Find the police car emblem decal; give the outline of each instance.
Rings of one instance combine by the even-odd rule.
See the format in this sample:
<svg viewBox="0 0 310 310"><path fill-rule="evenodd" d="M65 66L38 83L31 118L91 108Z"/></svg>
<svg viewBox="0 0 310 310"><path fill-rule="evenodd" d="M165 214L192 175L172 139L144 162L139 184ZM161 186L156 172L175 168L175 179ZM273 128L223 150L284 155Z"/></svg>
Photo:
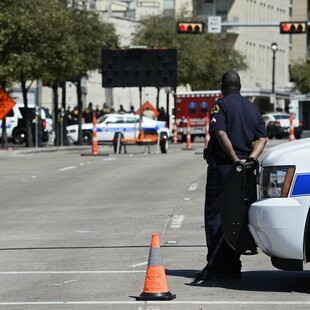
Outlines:
<svg viewBox="0 0 310 310"><path fill-rule="evenodd" d="M214 114L219 113L220 109L219 105L215 104L212 108L211 110L211 114Z"/></svg>

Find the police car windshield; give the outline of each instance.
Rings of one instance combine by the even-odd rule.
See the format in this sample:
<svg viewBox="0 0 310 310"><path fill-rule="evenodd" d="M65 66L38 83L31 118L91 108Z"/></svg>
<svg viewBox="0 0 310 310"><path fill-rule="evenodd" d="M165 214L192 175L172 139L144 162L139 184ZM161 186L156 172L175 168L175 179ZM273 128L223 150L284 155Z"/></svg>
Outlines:
<svg viewBox="0 0 310 310"><path fill-rule="evenodd" d="M101 123L105 121L108 117L108 115L104 115L102 116L97 119L97 123Z"/></svg>

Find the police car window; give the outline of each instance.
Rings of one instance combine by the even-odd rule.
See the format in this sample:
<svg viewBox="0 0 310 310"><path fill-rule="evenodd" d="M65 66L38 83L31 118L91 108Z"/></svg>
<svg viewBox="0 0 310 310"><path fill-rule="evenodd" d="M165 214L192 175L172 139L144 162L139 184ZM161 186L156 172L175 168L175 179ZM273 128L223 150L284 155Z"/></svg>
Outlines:
<svg viewBox="0 0 310 310"><path fill-rule="evenodd" d="M28 112L31 119L33 119L35 116L35 109L33 108L28 108ZM26 108L22 107L19 108L19 109L21 113L23 118L25 118L25 112Z"/></svg>
<svg viewBox="0 0 310 310"><path fill-rule="evenodd" d="M115 117L109 117L107 121L107 123L112 124L119 124L124 122L123 118Z"/></svg>
<svg viewBox="0 0 310 310"><path fill-rule="evenodd" d="M134 117L127 117L125 121L127 123L137 123L139 121L136 117L132 116Z"/></svg>
<svg viewBox="0 0 310 310"><path fill-rule="evenodd" d="M124 123L124 118L120 117L116 119L116 123L120 124L118 123Z"/></svg>
<svg viewBox="0 0 310 310"><path fill-rule="evenodd" d="M103 116L101 116L101 117L97 119L97 123L101 123L105 122L105 120L109 117L105 115Z"/></svg>

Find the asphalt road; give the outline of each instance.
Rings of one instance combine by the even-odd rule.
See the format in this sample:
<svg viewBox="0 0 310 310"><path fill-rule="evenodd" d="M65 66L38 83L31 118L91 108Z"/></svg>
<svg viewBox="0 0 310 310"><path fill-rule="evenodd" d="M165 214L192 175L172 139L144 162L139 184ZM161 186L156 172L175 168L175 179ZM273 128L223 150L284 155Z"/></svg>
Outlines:
<svg viewBox="0 0 310 310"><path fill-rule="evenodd" d="M168 154L157 154L154 145L149 149L142 146L129 146L126 154L115 155L109 146L99 146L99 156L92 156L89 147L79 148L71 147L0 151L0 308L7 309L144 309L150 310L177 309L308 309L310 305L310 268L303 272L283 272L272 267L269 258L260 252L254 256L242 256L243 276L241 280L215 281L205 282L199 285L193 283L193 273L204 267L206 254L203 217L203 212L206 166L202 158L203 142L192 143L192 150L185 150L185 145L170 145ZM147 302L137 301L131 296L139 296L143 291L152 233L159 234L164 265L169 291L177 296L175 300L160 302ZM272 140L267 147L284 142L284 140Z"/></svg>

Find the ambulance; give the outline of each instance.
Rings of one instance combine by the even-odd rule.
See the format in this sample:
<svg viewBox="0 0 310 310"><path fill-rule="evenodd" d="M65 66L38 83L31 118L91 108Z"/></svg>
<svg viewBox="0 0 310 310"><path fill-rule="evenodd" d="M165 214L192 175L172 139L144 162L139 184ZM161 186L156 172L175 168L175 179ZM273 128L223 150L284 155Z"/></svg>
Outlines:
<svg viewBox="0 0 310 310"><path fill-rule="evenodd" d="M178 142L186 142L187 131L190 131L191 141L193 143L196 137L201 137L205 138L206 134L206 117L210 115L211 108L216 100L221 97L221 92L216 90L212 90L208 91L196 91L176 93L175 96L175 121L177 128L177 136Z"/></svg>

